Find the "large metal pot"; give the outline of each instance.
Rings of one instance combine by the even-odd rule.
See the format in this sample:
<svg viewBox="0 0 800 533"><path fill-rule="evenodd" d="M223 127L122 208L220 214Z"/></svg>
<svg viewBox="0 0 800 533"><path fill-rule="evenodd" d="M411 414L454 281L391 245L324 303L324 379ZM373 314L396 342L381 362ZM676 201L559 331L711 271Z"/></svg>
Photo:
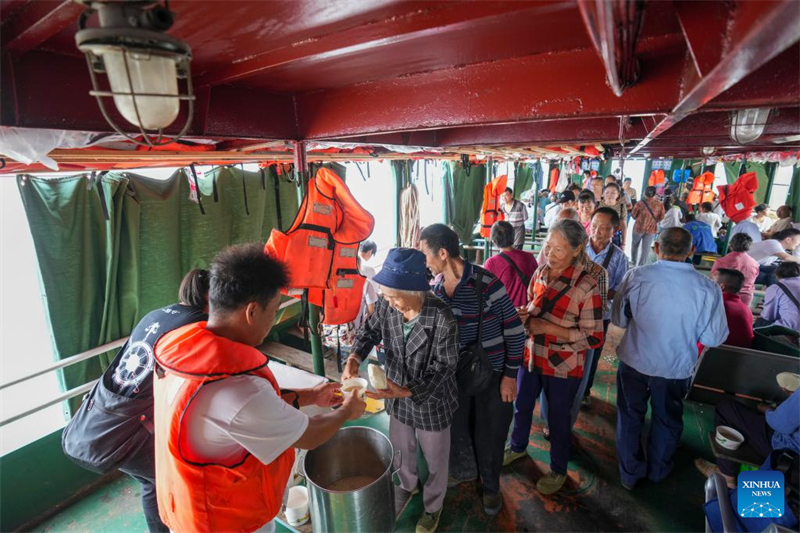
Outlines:
<svg viewBox="0 0 800 533"><path fill-rule="evenodd" d="M335 436L322 446L308 452L304 460L303 469L310 495L313 533L393 532L395 525L393 466L393 448L388 438L378 431L367 427L348 427L340 429ZM361 481L359 488L340 487L348 481Z"/></svg>

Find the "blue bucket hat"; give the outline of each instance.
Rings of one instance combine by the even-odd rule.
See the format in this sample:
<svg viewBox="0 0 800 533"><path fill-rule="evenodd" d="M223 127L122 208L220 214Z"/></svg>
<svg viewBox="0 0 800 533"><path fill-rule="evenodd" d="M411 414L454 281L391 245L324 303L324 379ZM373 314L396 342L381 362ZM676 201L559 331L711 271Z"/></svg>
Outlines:
<svg viewBox="0 0 800 533"><path fill-rule="evenodd" d="M381 270L373 278L373 282L391 289L415 291L426 291L431 289L427 279L427 272L425 255L420 251L409 248L393 248L389 252Z"/></svg>

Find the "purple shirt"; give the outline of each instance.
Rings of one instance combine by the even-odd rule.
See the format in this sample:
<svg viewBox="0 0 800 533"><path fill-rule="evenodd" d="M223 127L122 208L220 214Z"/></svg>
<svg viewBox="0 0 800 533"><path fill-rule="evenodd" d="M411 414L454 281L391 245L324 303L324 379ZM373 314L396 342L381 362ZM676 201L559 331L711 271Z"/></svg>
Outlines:
<svg viewBox="0 0 800 533"><path fill-rule="evenodd" d="M764 299L764 307L760 317L774 325L786 327L800 332L800 312L797 307L789 298L778 285L772 285L766 289ZM792 295L800 301L800 277L788 278L779 281L792 293Z"/></svg>
<svg viewBox="0 0 800 533"><path fill-rule="evenodd" d="M525 306L528 302L527 287L513 268L506 260L498 255L488 259L483 266L487 270L497 276L505 287L508 295L515 307ZM537 262L532 253L519 250L510 250L503 253L510 258L517 266L522 273L530 280L538 266Z"/></svg>

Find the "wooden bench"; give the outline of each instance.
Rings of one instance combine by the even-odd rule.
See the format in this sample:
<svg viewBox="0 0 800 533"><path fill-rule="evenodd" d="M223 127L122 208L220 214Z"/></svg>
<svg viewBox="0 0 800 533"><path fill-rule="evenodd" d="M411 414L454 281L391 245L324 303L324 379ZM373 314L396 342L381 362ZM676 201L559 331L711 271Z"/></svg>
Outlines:
<svg viewBox="0 0 800 533"><path fill-rule="evenodd" d="M313 374L313 365L312 354L286 345L275 342L265 342L257 348L270 358L293 367L302 369ZM327 378L333 381L340 381L341 375L338 371L335 361L328 359L324 359L325 374Z"/></svg>
<svg viewBox="0 0 800 533"><path fill-rule="evenodd" d="M784 371L800 373L800 359L790 356L737 347L723 345L715 348L706 348L699 359L692 379L687 399L692 401L714 405L723 399L738 398L744 403L752 405L761 402L779 402L786 398L776 381L777 374Z"/></svg>

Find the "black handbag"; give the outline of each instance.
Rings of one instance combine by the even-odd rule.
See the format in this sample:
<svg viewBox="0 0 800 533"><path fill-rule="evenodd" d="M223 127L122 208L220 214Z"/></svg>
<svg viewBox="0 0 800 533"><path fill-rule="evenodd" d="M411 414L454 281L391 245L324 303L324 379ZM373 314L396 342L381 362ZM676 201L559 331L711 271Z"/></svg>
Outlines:
<svg viewBox="0 0 800 533"><path fill-rule="evenodd" d="M104 474L117 469L144 446L153 446L153 427L152 422L153 398L133 398L120 395L110 391L105 382L108 376L104 374L84 399L80 407L62 433L62 448L66 456L81 467L97 473Z"/></svg>
<svg viewBox="0 0 800 533"><path fill-rule="evenodd" d="M460 393L467 395L476 395L487 389L492 379L494 372L490 365L481 341L482 337L483 309L483 273L478 270L478 277L475 288L478 296L478 312L479 320L477 341L464 347L460 350L456 374L456 379Z"/></svg>

